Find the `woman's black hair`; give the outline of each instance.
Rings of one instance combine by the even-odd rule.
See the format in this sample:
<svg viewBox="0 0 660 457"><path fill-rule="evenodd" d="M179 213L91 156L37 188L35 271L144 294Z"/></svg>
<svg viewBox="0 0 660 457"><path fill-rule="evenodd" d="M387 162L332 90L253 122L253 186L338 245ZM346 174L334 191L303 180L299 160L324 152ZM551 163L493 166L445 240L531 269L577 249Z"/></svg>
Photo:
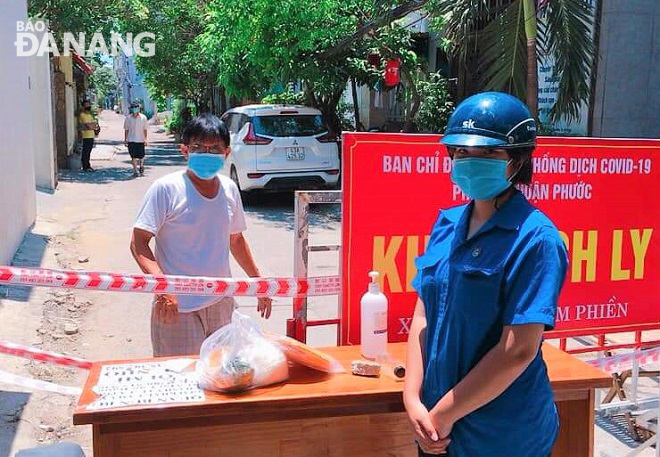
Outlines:
<svg viewBox="0 0 660 457"><path fill-rule="evenodd" d="M230 146L230 135L226 124L216 116L210 113L204 113L191 120L184 130L182 137L182 144L189 145L192 140L203 142L210 142L220 140L223 142L225 147Z"/></svg>
<svg viewBox="0 0 660 457"><path fill-rule="evenodd" d="M507 153L514 164L514 170L518 170L512 179L512 184L531 184L533 173L533 166L532 155L535 147L521 147L517 148L507 149Z"/></svg>

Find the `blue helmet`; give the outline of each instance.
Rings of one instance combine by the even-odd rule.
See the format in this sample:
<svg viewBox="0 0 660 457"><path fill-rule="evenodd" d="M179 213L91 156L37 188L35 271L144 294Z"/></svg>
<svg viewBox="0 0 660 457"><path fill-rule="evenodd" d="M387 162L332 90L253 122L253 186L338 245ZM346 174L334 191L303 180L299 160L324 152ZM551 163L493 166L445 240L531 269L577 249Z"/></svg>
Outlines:
<svg viewBox="0 0 660 457"><path fill-rule="evenodd" d="M536 124L527 106L514 96L505 93L495 92L484 92L469 97L459 104L450 118L441 142L448 146L465 147L510 148L516 147L535 146L536 142Z"/></svg>

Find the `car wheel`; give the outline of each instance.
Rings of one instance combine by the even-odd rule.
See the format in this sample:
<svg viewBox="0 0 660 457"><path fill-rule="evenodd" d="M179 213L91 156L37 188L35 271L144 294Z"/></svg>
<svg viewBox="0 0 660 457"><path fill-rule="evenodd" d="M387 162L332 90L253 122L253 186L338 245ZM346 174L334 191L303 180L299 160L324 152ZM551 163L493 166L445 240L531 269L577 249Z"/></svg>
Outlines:
<svg viewBox="0 0 660 457"><path fill-rule="evenodd" d="M232 164L230 171L230 176L231 180L235 183L239 190L240 191L241 189L237 173L236 169Z"/></svg>
<svg viewBox="0 0 660 457"><path fill-rule="evenodd" d="M242 199L243 203L247 203L247 201L249 197L248 193L242 191L240 185L238 175L235 166L232 165L230 171L230 178L236 185L238 189Z"/></svg>

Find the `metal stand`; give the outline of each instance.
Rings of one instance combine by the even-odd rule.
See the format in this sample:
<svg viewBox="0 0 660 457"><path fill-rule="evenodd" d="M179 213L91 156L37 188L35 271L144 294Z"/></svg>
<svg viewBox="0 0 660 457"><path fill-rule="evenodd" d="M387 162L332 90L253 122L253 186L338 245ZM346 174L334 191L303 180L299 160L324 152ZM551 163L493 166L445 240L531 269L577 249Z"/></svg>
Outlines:
<svg viewBox="0 0 660 457"><path fill-rule="evenodd" d="M294 220L294 231L295 235L294 246L294 278L308 278L308 264L309 252L318 252L337 251L341 258L341 245L309 245L309 214L310 204L341 204L342 198L342 191L297 191L295 195ZM293 305L293 318L287 320L287 335L301 342L306 342L307 326L337 325L337 345L341 344L341 307L340 298L338 302L338 318L334 319L314 320L307 320L307 297L294 298Z"/></svg>

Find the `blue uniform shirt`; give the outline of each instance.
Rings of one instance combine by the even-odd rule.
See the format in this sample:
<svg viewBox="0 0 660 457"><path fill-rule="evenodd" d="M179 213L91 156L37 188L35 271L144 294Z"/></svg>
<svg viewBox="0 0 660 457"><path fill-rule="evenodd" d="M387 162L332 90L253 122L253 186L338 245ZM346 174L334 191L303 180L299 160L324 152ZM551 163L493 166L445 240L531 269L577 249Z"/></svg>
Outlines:
<svg viewBox="0 0 660 457"><path fill-rule="evenodd" d="M425 254L415 260L418 272L413 284L424 304L427 321L422 401L429 410L450 390L499 342L504 326L536 323L544 324L546 329L554 328L557 301L567 270L567 252L556 228L546 216L530 204L517 190L475 235L466 240L472 203L442 211L433 229ZM535 359L513 384L496 399L458 421L453 428L448 453L450 457L545 457L550 455L558 430L558 416L540 347Z"/></svg>

